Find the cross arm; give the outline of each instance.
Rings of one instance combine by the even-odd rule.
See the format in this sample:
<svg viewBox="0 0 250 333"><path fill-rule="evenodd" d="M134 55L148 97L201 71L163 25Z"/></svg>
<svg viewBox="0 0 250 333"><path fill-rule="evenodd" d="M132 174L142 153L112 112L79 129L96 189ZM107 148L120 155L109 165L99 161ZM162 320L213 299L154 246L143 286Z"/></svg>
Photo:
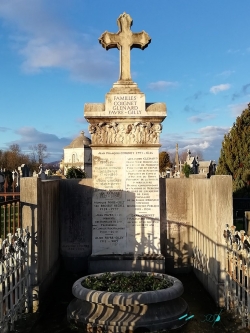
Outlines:
<svg viewBox="0 0 250 333"><path fill-rule="evenodd" d="M112 49L110 48L115 48L119 49L120 48L119 41L119 35L118 35L115 33L111 33L107 31L105 31L101 36L99 39L99 42L102 46L104 48L107 50Z"/></svg>
<svg viewBox="0 0 250 333"><path fill-rule="evenodd" d="M133 37L132 42L131 49L134 48L141 48L142 50L144 49L150 44L151 40L150 36L143 30L144 31L142 31L138 33L133 33Z"/></svg>

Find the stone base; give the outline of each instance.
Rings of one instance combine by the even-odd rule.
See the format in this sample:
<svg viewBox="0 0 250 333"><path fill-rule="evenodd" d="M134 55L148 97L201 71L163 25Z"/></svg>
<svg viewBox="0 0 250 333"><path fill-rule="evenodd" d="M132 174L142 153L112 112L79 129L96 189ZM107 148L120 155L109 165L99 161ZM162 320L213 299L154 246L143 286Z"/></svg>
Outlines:
<svg viewBox="0 0 250 333"><path fill-rule="evenodd" d="M156 255L142 255L138 256L134 255L93 255L89 257L88 262L88 274L92 274L105 272L124 271L141 271L150 272L165 273L165 260L164 256L155 254Z"/></svg>
<svg viewBox="0 0 250 333"><path fill-rule="evenodd" d="M137 83L136 83L132 81L128 81L118 80L117 82L113 84L113 86L110 91L112 93L119 94L117 93L127 94L125 93L130 94L141 93L140 89L138 88Z"/></svg>

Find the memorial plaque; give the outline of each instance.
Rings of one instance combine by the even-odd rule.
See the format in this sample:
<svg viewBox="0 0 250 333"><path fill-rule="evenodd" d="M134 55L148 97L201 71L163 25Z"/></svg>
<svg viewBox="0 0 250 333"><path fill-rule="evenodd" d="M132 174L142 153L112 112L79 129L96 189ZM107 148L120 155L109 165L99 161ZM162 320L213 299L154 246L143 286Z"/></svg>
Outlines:
<svg viewBox="0 0 250 333"><path fill-rule="evenodd" d="M105 111L105 115L108 116L118 116L139 117L147 115L146 111L145 110L145 95L143 94L107 94L106 96Z"/></svg>
<svg viewBox="0 0 250 333"><path fill-rule="evenodd" d="M93 208L93 225L92 254L129 254L133 253L140 254L160 253L159 199L158 149L138 149L134 150L130 149L95 149L93 153L93 171L94 185Z"/></svg>

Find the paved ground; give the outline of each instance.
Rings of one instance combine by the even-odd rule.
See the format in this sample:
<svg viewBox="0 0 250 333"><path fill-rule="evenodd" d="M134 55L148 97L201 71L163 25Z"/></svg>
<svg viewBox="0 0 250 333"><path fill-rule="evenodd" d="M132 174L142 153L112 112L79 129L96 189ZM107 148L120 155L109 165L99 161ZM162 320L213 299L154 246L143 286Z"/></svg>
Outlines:
<svg viewBox="0 0 250 333"><path fill-rule="evenodd" d="M209 295L204 289L194 275L191 273L187 275L175 275L183 282L184 288L184 292L183 297L189 305L190 315L195 316L189 320L185 326L180 329L172 331L170 332L187 333L206 333L213 332L218 333L229 332L231 333L236 332L243 333L250 332L250 330L241 328L241 321L225 311L216 307ZM27 315L26 318L18 323L15 328L15 333L60 333L83 332L79 329L68 325L66 315L67 306L73 298L71 291L72 285L80 276L61 271L57 281L57 287L54 288L47 300L47 303L45 309L42 314L37 314ZM213 325L214 319L218 316L213 316L221 311L221 320Z"/></svg>

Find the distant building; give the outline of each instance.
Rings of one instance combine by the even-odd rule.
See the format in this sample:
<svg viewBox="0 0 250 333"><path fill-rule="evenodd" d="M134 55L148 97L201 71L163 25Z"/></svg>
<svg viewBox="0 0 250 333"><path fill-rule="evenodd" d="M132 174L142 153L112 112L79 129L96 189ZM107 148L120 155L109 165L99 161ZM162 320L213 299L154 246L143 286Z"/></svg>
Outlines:
<svg viewBox="0 0 250 333"><path fill-rule="evenodd" d="M205 178L209 178L213 175L215 175L216 167L215 161L209 160L211 161L200 161L199 164L199 174L205 174L203 175L207 177Z"/></svg>
<svg viewBox="0 0 250 333"><path fill-rule="evenodd" d="M198 156L191 156L191 152L189 149L187 153L186 163L189 165L190 165L192 172L193 175L198 175L202 178L209 178L213 175L215 175L216 167L216 165L215 161L209 160L211 161L199 161Z"/></svg>
<svg viewBox="0 0 250 333"><path fill-rule="evenodd" d="M191 169L190 177L197 178L209 178L213 175L215 175L216 169L216 165L215 161L212 160L208 161L199 161L199 160L198 156L192 156L190 149L188 149L187 153L186 160L182 161L180 159L178 149L178 144L176 144L175 162L171 168L167 168L165 172L163 172L159 173L159 177L164 178L179 178L184 177L184 175L182 171L185 164L189 165Z"/></svg>
<svg viewBox="0 0 250 333"><path fill-rule="evenodd" d="M184 164L186 163L190 166L191 170L192 175L193 174L197 174L199 173L198 168L199 170L199 163L198 156L194 157L196 156L191 156L191 152L189 148L188 150L187 153L187 157L185 162L184 160Z"/></svg>
<svg viewBox="0 0 250 333"><path fill-rule="evenodd" d="M80 135L69 144L68 146L64 147L64 157L60 165L60 168L63 174L66 175L68 169L72 167L76 167L86 172L87 178L91 178L92 176L92 152L90 147L91 141L90 139L85 136L83 131L81 131Z"/></svg>

